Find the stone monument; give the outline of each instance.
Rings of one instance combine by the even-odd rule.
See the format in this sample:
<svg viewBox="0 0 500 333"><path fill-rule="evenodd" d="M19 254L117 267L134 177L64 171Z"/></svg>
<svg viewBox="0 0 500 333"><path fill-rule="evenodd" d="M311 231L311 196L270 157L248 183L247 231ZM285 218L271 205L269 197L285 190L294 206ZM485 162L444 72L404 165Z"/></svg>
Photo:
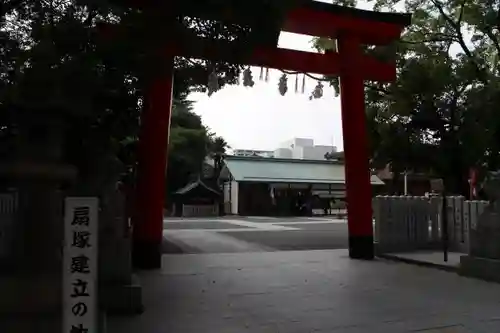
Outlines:
<svg viewBox="0 0 500 333"><path fill-rule="evenodd" d="M2 255L0 262L0 332L32 333L39 332L59 333L62 329L62 266L64 197L70 195L81 195L96 196L100 198L101 208L99 219L99 291L100 311L105 312L138 313L142 311L141 288L134 280L130 260L130 234L122 195L116 186L117 179L112 177L118 173L115 165L105 158L97 158L92 161L94 166L106 172L96 172L88 179L82 179L76 167L65 163L63 156L64 136L67 124L64 118L48 112L24 111L14 152L9 158L0 161L0 178L8 179L17 192L18 207L15 217L12 246L8 251L9 255ZM84 188L76 186L77 181L86 185Z"/></svg>
<svg viewBox="0 0 500 333"><path fill-rule="evenodd" d="M484 186L485 191L490 199L490 203L480 216L477 223L472 223L469 227L469 254L461 257L459 273L462 275L479 278L491 281L500 282L500 172L490 172Z"/></svg>

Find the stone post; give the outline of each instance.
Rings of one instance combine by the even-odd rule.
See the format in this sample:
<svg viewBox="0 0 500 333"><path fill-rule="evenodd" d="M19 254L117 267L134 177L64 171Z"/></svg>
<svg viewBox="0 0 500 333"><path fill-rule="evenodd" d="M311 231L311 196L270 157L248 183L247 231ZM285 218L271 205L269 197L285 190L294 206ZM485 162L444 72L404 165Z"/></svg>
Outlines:
<svg viewBox="0 0 500 333"><path fill-rule="evenodd" d="M100 197L99 228L99 301L102 309L108 313L131 314L137 314L143 312L142 297L142 288L132 274L131 247L131 229L126 204L126 195L120 185L119 177L123 167L120 162L111 155L96 153L93 160L92 168L89 173L90 177L79 182L81 186L75 189L76 193Z"/></svg>

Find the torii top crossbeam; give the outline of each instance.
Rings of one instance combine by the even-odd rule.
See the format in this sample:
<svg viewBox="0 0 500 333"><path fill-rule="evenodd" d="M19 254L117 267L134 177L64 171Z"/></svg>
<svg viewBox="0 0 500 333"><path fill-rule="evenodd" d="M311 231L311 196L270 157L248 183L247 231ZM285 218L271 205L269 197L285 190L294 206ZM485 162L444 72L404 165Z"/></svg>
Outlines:
<svg viewBox="0 0 500 333"><path fill-rule="evenodd" d="M288 13L283 27L283 31L322 37L336 37L337 33L346 32L357 35L361 44L374 45L383 45L388 44L399 38L403 28L409 25L411 21L411 15L407 14L383 13L363 10L321 2L312 1L299 8L295 9Z"/></svg>
<svg viewBox="0 0 500 333"><path fill-rule="evenodd" d="M241 0L115 0L122 4L127 3L146 10L160 12L156 15L162 22L163 28L170 26L172 31L157 31L153 33L165 35L165 54L221 61L301 72L310 72L332 76L340 74L340 64L337 53L331 53L327 56L315 53L277 48L279 33L282 31L318 37L337 38L341 35L356 39L359 45L386 45L398 39L404 27L410 24L411 15L403 14L375 12L309 0L254 0L242 5ZM189 16L242 25L251 29L247 40L224 41L199 38L178 27L171 26L165 20L174 22L175 17ZM362 60L360 69L365 80L388 82L395 80L395 64L388 64L361 54Z"/></svg>
<svg viewBox="0 0 500 333"><path fill-rule="evenodd" d="M260 25L266 25L265 19L276 23L275 27L287 32L322 37L335 37L337 32L347 30L358 35L363 44L380 45L387 44L400 37L401 29L410 24L411 15L407 14L375 12L310 0L257 0L250 6L243 5L240 0L223 0L217 1L195 0L183 0L172 5L170 9L180 15L193 16L203 18L248 25L256 28ZM257 18L254 13L258 13Z"/></svg>
<svg viewBox="0 0 500 333"><path fill-rule="evenodd" d="M410 24L411 16L407 14L382 13L356 9L314 1L302 1L302 5L291 9L285 12L281 19L269 18L274 23L265 25L267 29L275 31L267 31L263 34L264 38L255 42L247 52L240 51L245 47L245 41L224 42L198 38L187 38L181 34L177 34L178 39L170 43L168 52L189 57L216 60L302 72L310 72L327 75L340 75L340 64L337 53L332 53L327 56L315 53L277 48L278 37L280 31L320 37L336 38L342 35L348 38L355 38L359 44L372 45L386 45L398 39L404 27ZM369 56L361 55L362 59L360 69L365 80L388 82L393 81L396 75L394 64L383 63ZM202 10L190 9L186 8L184 15L192 15L229 22L238 21L239 17L230 9L218 11L219 15L212 12L203 14ZM251 29L262 31L263 27L255 28L251 26ZM269 36L273 39L269 43Z"/></svg>

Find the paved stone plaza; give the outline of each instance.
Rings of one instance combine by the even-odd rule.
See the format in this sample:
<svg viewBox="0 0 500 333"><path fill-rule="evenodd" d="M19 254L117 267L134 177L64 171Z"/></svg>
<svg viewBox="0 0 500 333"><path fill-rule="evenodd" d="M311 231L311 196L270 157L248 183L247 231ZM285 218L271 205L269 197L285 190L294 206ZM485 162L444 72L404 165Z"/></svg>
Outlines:
<svg viewBox="0 0 500 333"><path fill-rule="evenodd" d="M164 222L165 254L176 253L222 253L295 250L311 250L347 248L348 233L346 220L329 217L292 217L284 218L262 217L250 217L232 216L230 217L200 218L167 218Z"/></svg>
<svg viewBox="0 0 500 333"><path fill-rule="evenodd" d="M146 272L139 275L144 288L144 301L146 309L143 315L135 317L113 317L108 319L108 332L113 333L253 333L393 333L397 332L448 333L500 333L500 285L462 277L455 274L434 269L387 261L356 261L348 259L346 250L322 250L318 251L287 251L244 253L165 255L162 272Z"/></svg>

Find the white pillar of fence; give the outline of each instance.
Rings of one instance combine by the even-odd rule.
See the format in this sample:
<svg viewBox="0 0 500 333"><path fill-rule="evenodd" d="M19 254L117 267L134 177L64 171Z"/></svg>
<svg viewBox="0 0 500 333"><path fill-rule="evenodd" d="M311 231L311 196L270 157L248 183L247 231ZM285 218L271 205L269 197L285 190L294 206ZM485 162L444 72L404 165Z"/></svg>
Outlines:
<svg viewBox="0 0 500 333"><path fill-rule="evenodd" d="M375 222L375 233L379 251L384 252L412 251L430 249L440 249L442 236L442 197L436 197L388 196L377 196L373 201L373 206ZM450 251L468 252L469 246L469 228L474 228L480 215L489 202L483 201L468 201L460 196L446 197L446 211L448 223L449 247Z"/></svg>
<svg viewBox="0 0 500 333"><path fill-rule="evenodd" d="M385 244L390 243L391 236L391 230L390 226L392 222L392 212L390 209L389 200L389 196L377 196L372 202L373 209L375 222L375 240L380 244Z"/></svg>
<svg viewBox="0 0 500 333"><path fill-rule="evenodd" d="M431 197L429 201L430 223L430 242L431 244L439 242L440 238L440 230L442 211L442 197Z"/></svg>

